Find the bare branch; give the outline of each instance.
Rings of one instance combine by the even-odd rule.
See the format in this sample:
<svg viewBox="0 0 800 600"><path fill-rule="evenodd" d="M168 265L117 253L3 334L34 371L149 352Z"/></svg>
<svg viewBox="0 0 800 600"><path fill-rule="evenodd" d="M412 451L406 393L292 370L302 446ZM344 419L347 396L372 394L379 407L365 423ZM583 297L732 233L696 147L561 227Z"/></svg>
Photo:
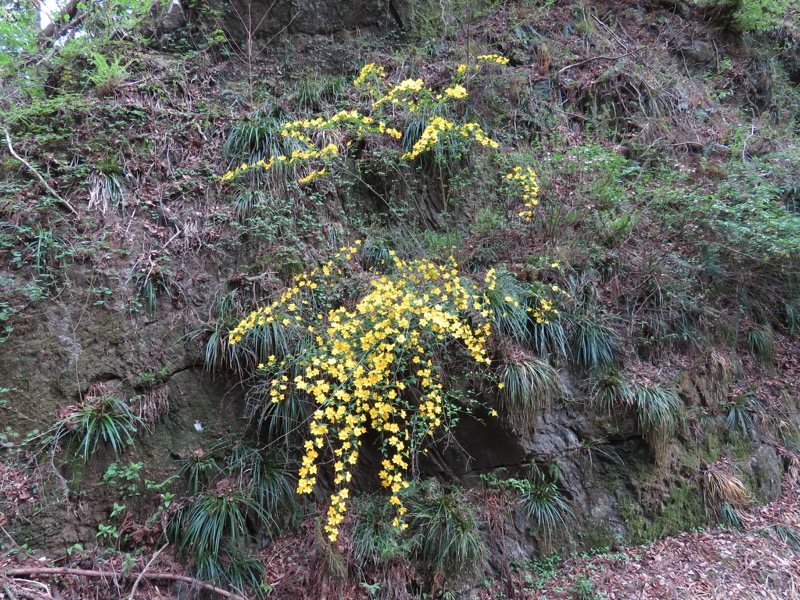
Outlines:
<svg viewBox="0 0 800 600"><path fill-rule="evenodd" d="M72 214L79 218L80 216L77 210L72 205L50 186L41 174L27 161L15 152L10 135L7 129L4 126L2 129L5 135L7 146L11 155L25 165L28 169L51 194L58 200L60 204L67 208Z"/></svg>

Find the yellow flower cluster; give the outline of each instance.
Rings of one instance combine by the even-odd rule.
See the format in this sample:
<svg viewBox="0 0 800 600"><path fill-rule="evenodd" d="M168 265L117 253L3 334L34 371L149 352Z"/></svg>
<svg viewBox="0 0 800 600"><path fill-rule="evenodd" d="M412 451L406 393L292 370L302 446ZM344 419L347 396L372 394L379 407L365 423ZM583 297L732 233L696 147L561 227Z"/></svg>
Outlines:
<svg viewBox="0 0 800 600"><path fill-rule="evenodd" d="M441 142L446 142L449 136L460 136L464 138L474 138L478 143L495 149L499 147L498 143L487 136L480 126L476 123L467 123L458 125L437 115L428 124L423 131L419 139L409 151L403 154L401 158L408 160L412 160L436 147Z"/></svg>
<svg viewBox="0 0 800 600"><path fill-rule="evenodd" d="M464 98L468 96L467 90L460 84L456 84L444 90L444 95L456 99L460 99Z"/></svg>
<svg viewBox="0 0 800 600"><path fill-rule="evenodd" d="M251 328L274 322L292 325L312 321L307 327L315 343L295 360L291 379L286 363L271 356L265 370L275 367L270 392L273 403L283 401L289 393L302 394L315 404L300 470L297 493L310 493L316 483L319 462L332 453L335 492L331 495L325 530L330 540L335 541L347 508L348 488L365 433L375 431L381 439L384 456L378 478L390 494L389 502L397 508L396 527L406 510L399 495L409 485L406 476L411 457L435 430L448 426L448 418L459 408L445 390L435 357L446 344L466 352L466 356L480 365L488 364L487 343L490 333L488 301L472 282L462 279L454 259L441 266L428 260L404 261L392 255L394 268L390 275L374 276L369 292L353 307L338 307L323 315L311 311L307 294L343 272L336 260L350 260L358 250L358 242L318 269L296 277L293 284L275 303L253 312L230 332L229 343L238 343ZM484 283L487 287L495 284L494 271L488 273ZM479 324L474 319L479 314L484 319Z"/></svg>
<svg viewBox="0 0 800 600"><path fill-rule="evenodd" d="M406 79L396 86L392 87L385 95L373 103L373 108L376 108L385 103L398 104L405 104L413 113L417 108L417 102L412 99L414 94L421 92L429 92L421 78L415 79ZM405 97L410 95L412 98Z"/></svg>
<svg viewBox="0 0 800 600"><path fill-rule="evenodd" d="M294 150L290 156L280 155L273 157L268 161L261 160L255 163L251 164L244 163L238 167L224 174L221 178L222 183L231 179L239 174L248 170L260 168L267 171L279 164L290 165L299 162L304 162L319 159L329 159L338 154L338 147L333 144L328 144L323 149L311 148L307 150Z"/></svg>
<svg viewBox="0 0 800 600"><path fill-rule="evenodd" d="M368 78L376 78L380 79L385 78L386 74L385 69L383 66L373 63L369 63L362 68L358 76L353 83L354 87L358 87L367 81Z"/></svg>
<svg viewBox="0 0 800 600"><path fill-rule="evenodd" d="M384 67L371 63L363 67L354 82L355 87L364 87L375 100L371 105L377 116L362 114L356 109L341 111L329 118L319 117L285 122L281 124L281 136L302 142L308 148L296 151L290 156L280 155L251 164L245 163L223 175L220 181L225 182L250 169L259 168L268 170L279 164L292 164L297 162L330 159L339 152L333 143L321 149L315 145L311 132L342 128L350 131L353 139L359 139L369 133L384 134L396 139L402 138L401 132L377 117L383 115L388 119L397 117L393 109L386 117L385 106L403 106L410 112L422 112L435 115L437 107L448 101L463 99L468 96L467 89L460 83L462 74L467 70L466 65L459 65L454 82L439 93L426 86L423 78L407 79L394 86L384 81L386 74ZM437 115L430 122L413 148L401 156L401 160L411 160L436 147L444 134L473 139L485 147L498 148L499 144L488 136L477 123L471 122L458 125ZM299 179L299 183L307 183L327 173L326 169L312 169L308 175ZM478 56L478 60L506 64L509 60L495 54Z"/></svg>
<svg viewBox="0 0 800 600"><path fill-rule="evenodd" d="M558 311L551 302L543 298L539 300L539 305L534 307L527 308L527 311L531 313L531 318L535 320L536 323L540 324L549 322L551 317L554 317L558 315Z"/></svg>
<svg viewBox="0 0 800 600"><path fill-rule="evenodd" d="M315 130L319 131L332 129L343 126L349 126L354 129L356 137L360 137L367 133L375 133L386 134L397 139L401 138L402 134L395 129L386 126L385 122L366 115L362 115L356 110L341 110L329 119L320 118L292 121L283 124L281 134L285 137L290 137L302 140L311 145L313 140L303 131L310 130Z"/></svg>
<svg viewBox="0 0 800 600"><path fill-rule="evenodd" d="M538 198L539 190L538 176L532 168L528 167L523 171L522 167L516 166L513 171L505 176L507 180L509 180L517 184L522 188L524 205L524 210L519 213L520 217L524 218L526 223L532 222L533 214L533 209L539 202Z"/></svg>
<svg viewBox="0 0 800 600"><path fill-rule="evenodd" d="M506 65L509 63L509 59L500 55L496 54L488 54L484 55L480 55L476 56L476 60L487 62L491 62L502 65Z"/></svg>

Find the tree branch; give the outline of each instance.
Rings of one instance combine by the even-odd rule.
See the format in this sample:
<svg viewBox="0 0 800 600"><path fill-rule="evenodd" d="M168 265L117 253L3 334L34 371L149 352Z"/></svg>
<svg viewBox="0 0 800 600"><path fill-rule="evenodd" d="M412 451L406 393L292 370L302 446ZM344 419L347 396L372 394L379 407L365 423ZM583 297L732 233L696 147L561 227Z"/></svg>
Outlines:
<svg viewBox="0 0 800 600"><path fill-rule="evenodd" d="M47 190L58 200L60 204L67 208L72 214L79 218L80 216L78 212L69 202L56 192L54 188L51 187L40 173L27 161L15 152L10 135L7 129L4 126L2 129L4 133L8 149L11 155L24 164Z"/></svg>

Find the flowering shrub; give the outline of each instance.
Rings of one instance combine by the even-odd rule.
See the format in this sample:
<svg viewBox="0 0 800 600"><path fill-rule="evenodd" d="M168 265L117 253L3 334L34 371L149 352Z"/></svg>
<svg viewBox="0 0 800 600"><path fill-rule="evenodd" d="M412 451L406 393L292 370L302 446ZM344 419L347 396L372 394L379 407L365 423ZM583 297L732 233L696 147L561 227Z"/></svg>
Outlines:
<svg viewBox="0 0 800 600"><path fill-rule="evenodd" d="M402 139L399 129L405 113L421 113L429 118L421 135L411 149L401 154L400 160L411 161L443 144L473 141L483 146L496 149L500 146L475 122L457 123L440 115L445 104L469 97L465 84L468 73L480 70L482 63L507 64L508 60L496 54L477 56L477 62L471 69L462 64L457 69L451 85L439 91L427 86L422 78L406 79L395 85L388 81L385 68L374 63L365 65L353 83L355 89L363 93L358 108L343 110L329 118L321 117L282 123L281 135L304 144L307 148L294 151L290 156L282 155L272 157L269 161L262 160L252 164L245 163L221 177L225 182L250 169L269 170L277 165L309 163L314 167L298 183L306 183L330 171L319 165L330 163L336 157L345 153L348 147L368 134L386 135L393 139ZM342 131L339 144L328 143L320 148L316 142L324 131Z"/></svg>
<svg viewBox="0 0 800 600"><path fill-rule="evenodd" d="M236 344L264 328L279 328L298 342L281 354L278 350L257 367L265 383L266 405L295 402L312 406L296 492L312 493L322 461L332 463L334 489L331 495L325 532L335 542L346 511L352 474L368 432L376 433L383 458L379 475L381 485L389 491L389 503L396 507L395 527L405 526L401 521L406 511L400 492L409 486L407 474L412 461L437 432L451 428L460 414L475 404L450 386L445 389L444 356L450 365L467 365L473 376L489 377L488 341L494 324L496 331L520 330L558 314L553 304L543 296L515 298L503 291L493 268L479 281L462 277L454 259L440 265L429 260L402 260L390 252L376 265L383 273L360 271L353 259L362 249L359 241L319 268L295 277L289 288L273 303L254 311L229 332L229 343ZM493 149L500 146L475 122L459 123L440 114L445 104L467 97L466 79L486 62L503 65L509 61L497 55L484 55L471 67L460 65L449 85L439 90L428 87L422 79L407 79L396 84L387 81L385 69L373 63L364 66L353 84L360 95L358 108L339 111L332 116L282 122L279 134L303 146L293 152L241 166L223 176L226 181L249 169L270 169L278 165L311 164L312 170L298 181L303 184L327 173L334 160L347 153L348 146L367 135L387 136L389 142L403 138L398 128L404 115L422 112L424 126L417 141L398 157L407 163L442 146L474 142ZM518 167L506 177L521 187L529 222L539 189L535 171ZM368 286L353 302L332 301L331 294L341 284L361 281Z"/></svg>
<svg viewBox="0 0 800 600"><path fill-rule="evenodd" d="M522 198L524 202L524 210L519 213L526 223L530 223L533 216L533 207L539 204L538 196L539 190L539 185L537 175L533 169L529 167L524 170L517 165L514 170L506 175L506 179L520 187L522 191Z"/></svg>
<svg viewBox="0 0 800 600"><path fill-rule="evenodd" d="M441 266L427 260L404 261L393 255L391 273L371 276L369 292L351 308L339 307L320 313L315 300L317 289L328 288L354 268L351 261L360 248L358 241L320 268L298 276L276 302L253 312L230 332L230 343L239 343L253 328L274 323L301 326L314 341L295 356L272 357L259 367L262 375L271 381L268 397L277 404L298 393L315 404L299 475L297 493L310 493L316 481L319 463L328 450L332 454L335 486L325 528L331 540L335 541L346 510L352 468L358 461L363 437L369 430L378 433L384 458L379 476L382 485L391 492L389 502L397 507L396 527L406 510L398 493L408 486L406 474L411 459L438 429L447 429L463 406L457 393L445 390L438 357L445 351L455 352L479 366L490 364L486 346L490 335L490 304L485 292L495 285L494 271L489 271L480 284L462 278L454 261Z"/></svg>

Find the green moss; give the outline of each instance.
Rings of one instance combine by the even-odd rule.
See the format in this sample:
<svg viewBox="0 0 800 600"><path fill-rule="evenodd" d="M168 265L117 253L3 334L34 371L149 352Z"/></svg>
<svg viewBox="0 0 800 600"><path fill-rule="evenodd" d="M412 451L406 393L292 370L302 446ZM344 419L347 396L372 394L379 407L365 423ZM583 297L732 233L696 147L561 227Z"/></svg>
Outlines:
<svg viewBox="0 0 800 600"><path fill-rule="evenodd" d="M702 494L699 485L693 481L685 481L675 486L670 488L668 501L664 504L659 513L654 519L651 529L654 533L654 539L689 529L703 526L707 524L707 517L704 510Z"/></svg>
<svg viewBox="0 0 800 600"><path fill-rule="evenodd" d="M626 524L626 538L629 543L633 545L640 545L649 542L655 537L652 533L651 527L645 519L642 510L640 506L628 498L623 498L618 505L619 510Z"/></svg>

